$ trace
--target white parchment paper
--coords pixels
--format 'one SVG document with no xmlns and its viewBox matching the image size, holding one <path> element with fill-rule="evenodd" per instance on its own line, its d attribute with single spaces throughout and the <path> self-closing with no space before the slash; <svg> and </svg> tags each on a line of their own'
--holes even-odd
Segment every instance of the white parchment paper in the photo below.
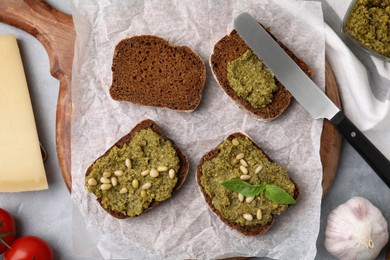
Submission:
<svg viewBox="0 0 390 260">
<path fill-rule="evenodd" d="M 324 89 L 324 40 L 321 4 L 314 2 L 279 0 L 202 1 L 184 0 L 171 1 L 151 0 L 143 1 L 73 0 L 73 14 L 77 36 L 73 69 L 72 95 L 73 107 L 72 134 L 72 199 L 79 208 L 89 234 L 93 236 L 103 257 L 117 259 L 188 258 L 205 259 L 238 256 L 263 256 L 282 259 L 312 259 L 315 255 L 320 216 L 322 167 L 320 162 L 319 149 L 322 121 L 314 119 L 294 100 L 287 111 L 277 120 L 266 123 L 257 121 L 238 108 L 216 83 L 207 62 L 217 41 L 232 30 L 234 17 L 245 10 L 268 27 L 283 42 L 313 69 L 315 82 Z M 277 162 L 287 167 L 290 175 L 300 188 L 298 203 L 277 219 L 271 230 L 262 236 L 246 237 L 232 230 L 210 211 L 198 189 L 195 178 L 195 168 L 202 155 L 215 147 L 228 135 L 237 131 L 244 131 Z M 97 203 L 93 194 L 89 194 L 84 186 L 84 174 L 89 165 L 108 148 L 140 121 L 147 118 L 153 119 L 163 130 L 188 155 L 191 167 L 188 178 L 180 191 L 172 198 L 146 214 L 134 219 L 118 220 L 107 214 Z M 135 105 L 130 103 L 122 103 L 112 100 L 109 94 L 112 58 L 115 45 L 124 38 L 151 33 L 162 37 L 177 45 L 187 45 L 199 54 L 207 63 L 207 80 L 201 103 L 197 110 L 191 113 Z"/>
</svg>

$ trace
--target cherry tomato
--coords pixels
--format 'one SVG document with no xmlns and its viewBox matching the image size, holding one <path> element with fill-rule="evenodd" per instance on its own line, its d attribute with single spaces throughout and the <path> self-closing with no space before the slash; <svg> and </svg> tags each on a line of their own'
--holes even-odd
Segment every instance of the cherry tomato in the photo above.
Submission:
<svg viewBox="0 0 390 260">
<path fill-rule="evenodd" d="M 11 248 L 6 251 L 4 255 L 4 260 L 29 260 L 33 259 L 36 260 L 54 260 L 53 252 L 51 248 L 45 241 L 40 238 L 33 236 L 25 236 L 17 239 L 11 244 Z"/>
<path fill-rule="evenodd" d="M 16 234 L 16 229 L 15 222 L 11 214 L 10 214 L 5 210 L 1 208 L 0 209 L 0 254 L 1 254 L 9 248 L 10 244 L 14 241 Z"/>
</svg>

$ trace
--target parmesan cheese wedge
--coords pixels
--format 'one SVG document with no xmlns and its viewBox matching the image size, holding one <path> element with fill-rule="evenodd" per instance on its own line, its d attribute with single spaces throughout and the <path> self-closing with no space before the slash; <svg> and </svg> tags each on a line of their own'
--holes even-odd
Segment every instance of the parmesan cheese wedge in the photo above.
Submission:
<svg viewBox="0 0 390 260">
<path fill-rule="evenodd" d="M 48 187 L 46 176 L 41 154 L 37 131 L 30 98 L 25 76 L 22 62 L 15 36 L 11 35 L 0 35 L 0 192 L 13 192 L 39 190 L 47 189 Z"/>
</svg>

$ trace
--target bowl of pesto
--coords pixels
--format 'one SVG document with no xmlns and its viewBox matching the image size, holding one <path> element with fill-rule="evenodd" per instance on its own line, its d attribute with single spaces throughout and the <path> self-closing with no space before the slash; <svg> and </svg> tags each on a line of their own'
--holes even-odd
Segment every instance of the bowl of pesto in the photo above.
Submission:
<svg viewBox="0 0 390 260">
<path fill-rule="evenodd" d="M 342 26 L 342 31 L 350 41 L 359 46 L 371 55 L 390 63 L 390 0 L 352 0 L 344 19 Z"/>
</svg>

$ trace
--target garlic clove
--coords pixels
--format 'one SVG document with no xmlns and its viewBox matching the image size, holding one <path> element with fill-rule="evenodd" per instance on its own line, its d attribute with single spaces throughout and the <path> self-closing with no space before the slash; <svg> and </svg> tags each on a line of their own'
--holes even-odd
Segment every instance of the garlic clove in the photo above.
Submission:
<svg viewBox="0 0 390 260">
<path fill-rule="evenodd" d="M 371 202 L 364 198 L 360 197 L 353 197 L 345 203 L 338 206 L 329 214 L 327 225 L 325 232 L 326 237 L 325 242 L 325 248 L 334 256 L 340 259 L 375 259 L 387 242 L 389 238 L 386 221 L 379 209 L 374 206 Z"/>
</svg>

